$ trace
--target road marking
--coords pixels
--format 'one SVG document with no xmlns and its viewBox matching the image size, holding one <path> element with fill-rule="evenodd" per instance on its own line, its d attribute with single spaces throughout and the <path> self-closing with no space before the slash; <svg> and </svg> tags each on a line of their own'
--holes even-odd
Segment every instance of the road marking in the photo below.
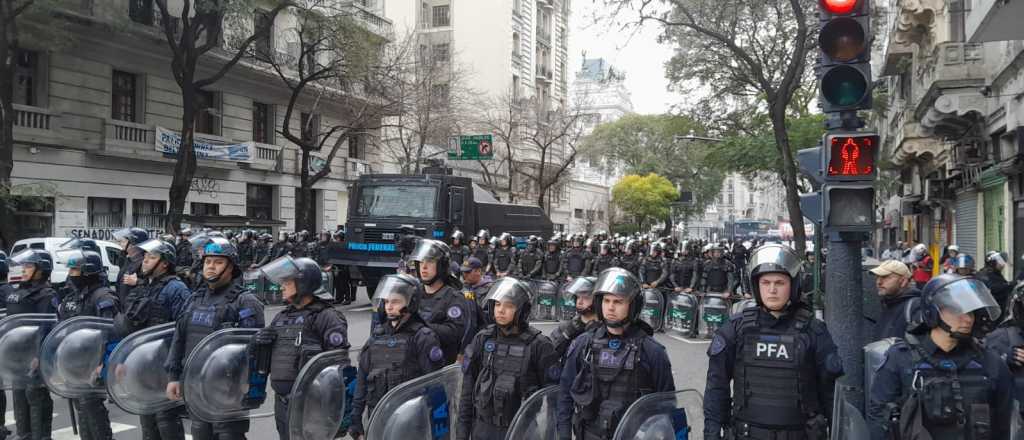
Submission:
<svg viewBox="0 0 1024 440">
<path fill-rule="evenodd" d="M 55 440 L 70 440 L 79 439 L 79 435 L 74 434 L 73 427 L 68 427 L 52 431 L 51 439 Z M 116 434 L 121 432 L 138 429 L 136 426 L 111 422 L 111 427 L 112 433 Z"/>
<path fill-rule="evenodd" d="M 693 344 L 710 344 L 711 340 L 693 340 L 685 338 L 671 334 L 666 334 L 665 336 L 669 337 L 676 340 L 686 343 Z"/>
</svg>

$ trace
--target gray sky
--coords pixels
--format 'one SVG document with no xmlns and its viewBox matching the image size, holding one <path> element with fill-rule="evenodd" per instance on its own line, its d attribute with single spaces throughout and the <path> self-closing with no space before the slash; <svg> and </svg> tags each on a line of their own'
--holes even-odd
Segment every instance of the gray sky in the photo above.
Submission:
<svg viewBox="0 0 1024 440">
<path fill-rule="evenodd" d="M 656 41 L 660 29 L 651 23 L 630 38 L 630 34 L 614 29 L 608 29 L 606 25 L 595 25 L 592 18 L 596 2 L 584 1 L 573 1 L 573 10 L 570 19 L 571 28 L 569 46 L 569 54 L 570 78 L 574 78 L 581 65 L 582 54 L 585 50 L 587 58 L 604 58 L 613 64 L 618 70 L 626 72 L 626 86 L 630 90 L 635 111 L 642 114 L 663 113 L 673 105 L 682 102 L 683 96 L 667 91 L 668 80 L 664 76 L 664 63 L 672 57 L 672 49 L 667 45 L 660 44 Z"/>
</svg>

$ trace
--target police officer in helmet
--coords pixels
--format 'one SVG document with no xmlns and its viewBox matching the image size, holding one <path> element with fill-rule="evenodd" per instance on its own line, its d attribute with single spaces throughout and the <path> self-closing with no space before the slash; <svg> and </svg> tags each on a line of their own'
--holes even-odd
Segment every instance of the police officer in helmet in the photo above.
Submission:
<svg viewBox="0 0 1024 440">
<path fill-rule="evenodd" d="M 148 232 L 142 229 L 134 227 L 120 229 L 114 232 L 113 236 L 122 247 L 126 258 L 120 269 L 116 283 L 116 294 L 119 299 L 123 300 L 134 286 L 140 282 L 140 278 L 138 274 L 142 264 L 144 253 L 138 246 L 140 244 L 150 239 Z"/>
<path fill-rule="evenodd" d="M 576 315 L 573 319 L 559 323 L 558 327 L 551 332 L 550 337 L 554 345 L 557 355 L 561 358 L 565 356 L 571 343 L 583 332 L 592 330 L 600 326 L 602 322 L 598 320 L 594 304 L 593 290 L 597 277 L 579 277 L 565 288 L 565 292 L 574 298 L 576 310 Z"/>
<path fill-rule="evenodd" d="M 897 340 L 885 353 L 881 363 L 874 373 L 875 377 L 867 404 L 867 415 L 872 440 L 894 438 L 928 438 L 936 440 L 963 439 L 1009 439 L 1012 414 L 1013 383 L 1006 363 L 1012 359 L 1003 360 L 995 351 L 982 347 L 976 339 L 987 333 L 1000 313 L 998 304 L 980 280 L 952 274 L 943 274 L 929 280 L 922 291 L 918 325 L 909 329 L 906 340 Z"/>
<path fill-rule="evenodd" d="M 265 277 L 281 286 L 283 300 L 288 306 L 275 316 L 269 327 L 262 329 L 253 338 L 253 344 L 271 346 L 270 383 L 275 393 L 274 415 L 279 438 L 285 440 L 289 439 L 288 410 L 288 398 L 299 372 L 305 363 L 318 354 L 326 351 L 349 348 L 346 320 L 342 313 L 314 294 L 321 287 L 322 277 L 320 266 L 313 259 L 282 256 L 259 269 Z"/>
<path fill-rule="evenodd" d="M 410 258 L 415 262 L 416 271 L 423 286 L 418 307 L 418 312 L 425 322 L 437 335 L 440 340 L 446 363 L 453 363 L 475 333 L 475 318 L 472 313 L 473 309 L 469 307 L 464 296 L 460 292 L 462 285 L 450 271 L 450 252 L 447 245 L 437 240 L 424 239 L 420 241 Z"/>
<path fill-rule="evenodd" d="M 1017 289 L 1010 299 L 1004 314 L 1005 318 L 998 327 L 986 336 L 984 342 L 985 347 L 995 352 L 1005 361 L 1010 372 L 1013 377 L 1014 387 L 1014 395 L 1019 405 L 1024 399 L 1024 289 Z"/>
<path fill-rule="evenodd" d="M 175 273 L 178 250 L 168 242 L 154 239 L 140 244 L 139 248 L 145 252 L 140 274 L 143 278 L 137 286 L 128 293 L 121 311 L 114 320 L 114 328 L 119 340 L 133 333 L 151 327 L 175 321 L 181 316 L 191 295 L 191 291 Z M 181 419 L 181 408 L 174 408 L 152 414 L 139 416 L 142 435 L 144 439 L 180 440 L 184 439 L 184 431 Z"/>
<path fill-rule="evenodd" d="M 348 433 L 355 439 L 361 439 L 364 433 L 363 420 L 364 413 L 372 414 L 374 408 L 390 389 L 402 383 L 440 369 L 445 365 L 444 356 L 438 336 L 421 318 L 418 310 L 422 286 L 416 278 L 406 274 L 386 275 L 379 283 L 372 302 L 385 317 L 384 324 L 374 327 L 359 357 L 356 389 L 352 403 L 351 425 Z"/>
<path fill-rule="evenodd" d="M 243 287 L 241 282 L 242 270 L 238 265 L 238 254 L 233 244 L 223 237 L 212 237 L 202 248 L 202 282 L 195 290 L 185 311 L 178 320 L 165 366 L 170 378 L 166 391 L 170 400 L 182 400 L 180 379 L 186 357 L 203 338 L 218 330 L 228 328 L 262 328 L 264 324 L 263 305 L 256 296 Z M 193 417 L 191 433 L 194 440 L 233 440 L 244 439 L 249 427 L 248 420 L 219 423 L 209 423 Z"/>
<path fill-rule="evenodd" d="M 22 276 L 17 289 L 6 297 L 7 316 L 32 313 L 55 314 L 58 301 L 56 292 L 51 288 L 49 281 L 53 265 L 52 257 L 48 251 L 37 249 L 25 249 L 11 257 L 8 264 L 12 266 L 21 266 Z M 53 406 L 49 391 L 41 385 L 37 387 L 18 388 L 12 389 L 13 406 L 17 437 L 24 440 L 42 440 L 51 438 Z"/>
<path fill-rule="evenodd" d="M 760 247 L 752 253 L 748 267 L 754 297 L 758 306 L 749 308 L 734 316 L 717 331 L 708 350 L 709 362 L 704 403 L 704 438 L 709 439 L 728 438 L 762 440 L 788 439 L 797 440 L 820 440 L 826 438 L 835 379 L 842 374 L 842 365 L 835 345 L 823 322 L 814 318 L 811 309 L 800 300 L 800 285 L 802 262 L 791 248 L 777 244 Z"/>
<path fill-rule="evenodd" d="M 457 439 L 500 439 L 505 437 L 515 415 L 523 401 L 546 384 L 557 380 L 557 359 L 552 342 L 537 329 L 529 325 L 532 292 L 528 284 L 511 277 L 499 279 L 493 286 L 485 299 L 489 304 L 486 310 L 493 311 L 493 323 L 478 333 L 466 349 L 462 364 L 463 377 L 458 418 L 459 427 Z"/>
<path fill-rule="evenodd" d="M 670 361 L 665 348 L 653 339 L 653 329 L 639 318 L 643 303 L 638 278 L 621 268 L 611 268 L 602 272 L 595 282 L 594 301 L 603 325 L 576 338 L 569 349 L 561 375 L 557 423 L 559 440 L 569 440 L 574 434 L 576 439 L 589 440 L 611 439 L 626 409 L 640 397 L 651 393 L 675 390 Z"/>
</svg>

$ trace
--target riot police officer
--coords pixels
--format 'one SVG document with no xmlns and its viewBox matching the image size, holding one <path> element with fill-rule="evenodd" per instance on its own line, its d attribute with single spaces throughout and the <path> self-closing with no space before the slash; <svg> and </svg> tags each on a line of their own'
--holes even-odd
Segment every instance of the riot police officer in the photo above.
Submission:
<svg viewBox="0 0 1024 440">
<path fill-rule="evenodd" d="M 689 293 L 693 291 L 693 282 L 694 276 L 698 271 L 698 260 L 692 254 L 692 250 L 685 246 L 680 248 L 677 259 L 671 265 L 669 272 L 669 279 L 674 291 L 678 293 L 683 292 Z"/>
<path fill-rule="evenodd" d="M 405 274 L 385 276 L 378 284 L 373 301 L 379 312 L 385 316 L 385 324 L 374 327 L 359 357 L 356 387 L 352 404 L 351 425 L 348 433 L 355 439 L 361 439 L 364 433 L 363 424 L 363 413 L 372 414 L 374 408 L 388 391 L 399 384 L 437 370 L 445 365 L 443 352 L 437 334 L 423 322 L 418 310 L 422 286 L 416 278 Z"/>
<path fill-rule="evenodd" d="M 135 332 L 151 327 L 175 321 L 180 317 L 192 293 L 175 273 L 177 254 L 176 249 L 168 243 L 160 240 L 150 240 L 138 245 L 145 253 L 140 273 L 145 279 L 129 292 L 122 309 L 115 319 L 114 326 L 117 338 L 121 339 Z M 177 440 L 184 440 L 184 431 L 182 423 L 180 407 L 147 415 L 140 415 L 140 428 L 144 439 Z"/>
<path fill-rule="evenodd" d="M 571 343 L 582 333 L 597 328 L 601 323 L 597 318 L 594 303 L 593 290 L 597 277 L 579 277 L 564 289 L 566 294 L 571 295 L 575 301 L 576 315 L 572 320 L 562 322 L 551 332 L 550 336 L 556 352 L 560 359 L 564 357 L 568 350 Z"/>
<path fill-rule="evenodd" d="M 563 253 L 562 260 L 562 272 L 566 281 L 573 278 L 583 276 L 587 276 L 590 272 L 591 254 L 585 249 L 583 237 L 579 235 L 574 235 L 570 240 L 571 248 Z"/>
<path fill-rule="evenodd" d="M 598 254 L 593 258 L 591 274 L 597 274 L 609 268 L 618 266 L 619 264 L 618 258 L 614 255 L 611 242 L 603 241 L 598 246 Z"/>
<path fill-rule="evenodd" d="M 619 258 L 619 266 L 631 273 L 635 276 L 639 276 L 640 262 L 640 256 L 638 255 L 639 247 L 639 243 L 635 240 L 630 240 L 626 243 L 624 252 Z"/>
<path fill-rule="evenodd" d="M 519 254 L 516 275 L 523 279 L 533 279 L 539 277 L 544 259 L 543 251 L 541 249 L 540 238 L 536 236 L 530 236 L 527 242 L 527 248 Z"/>
<path fill-rule="evenodd" d="M 663 246 L 661 242 L 651 244 L 650 249 L 649 256 L 643 259 L 640 265 L 639 278 L 643 288 L 659 288 L 665 281 L 668 277 L 668 265 L 662 254 Z"/>
<path fill-rule="evenodd" d="M 418 313 L 426 324 L 436 333 L 445 356 L 446 363 L 453 363 L 475 332 L 476 320 L 466 302 L 465 298 L 460 292 L 462 285 L 450 272 L 450 251 L 445 243 L 436 240 L 422 239 L 410 257 L 415 263 L 416 271 L 423 286 L 418 306 Z"/>
<path fill-rule="evenodd" d="M 625 410 L 641 396 L 655 392 L 674 391 L 675 387 L 671 371 L 671 364 L 665 348 L 653 339 L 653 330 L 639 318 L 643 305 L 639 280 L 630 273 L 621 268 L 611 268 L 599 275 L 594 286 L 594 304 L 604 325 L 578 336 L 569 349 L 561 375 L 557 422 L 559 440 L 569 440 L 575 433 L 575 438 L 584 440 L 611 439 Z"/>
<path fill-rule="evenodd" d="M 1005 362 L 1013 378 L 1014 388 L 1014 394 L 1019 406 L 1024 400 L 1024 292 L 1018 291 L 1011 297 L 1003 314 L 1006 317 L 999 326 L 985 337 L 984 346 L 999 355 Z"/>
<path fill-rule="evenodd" d="M 475 247 L 471 249 L 471 254 L 485 264 L 485 267 L 490 267 L 490 261 L 491 247 L 490 245 L 491 235 L 487 229 L 481 229 L 477 234 L 475 239 L 476 243 Z"/>
<path fill-rule="evenodd" d="M 187 268 L 192 266 L 192 254 L 191 243 L 189 242 L 192 232 L 190 228 L 185 228 L 179 231 L 177 243 L 175 245 L 177 257 L 177 263 L 180 267 Z"/>
<path fill-rule="evenodd" d="M 510 275 L 515 267 L 518 253 L 514 245 L 512 235 L 506 232 L 500 235 L 497 247 L 492 251 L 491 260 L 491 266 L 488 272 L 494 274 L 499 278 Z"/>
<path fill-rule="evenodd" d="M 288 398 L 299 372 L 305 363 L 321 352 L 339 349 L 346 350 L 350 347 L 347 330 L 347 322 L 343 314 L 314 294 L 321 286 L 322 278 L 320 266 L 313 259 L 284 256 L 264 266 L 260 270 L 266 278 L 282 287 L 282 298 L 288 307 L 274 317 L 269 327 L 262 329 L 253 338 L 253 345 L 271 346 L 270 383 L 275 393 L 274 415 L 279 438 L 285 440 L 289 439 L 288 410 Z"/>
<path fill-rule="evenodd" d="M 734 316 L 717 331 L 708 350 L 709 362 L 704 404 L 704 438 L 709 439 L 723 439 L 723 431 L 731 432 L 726 438 L 762 440 L 789 439 L 824 440 L 831 412 L 834 379 L 842 374 L 842 365 L 835 346 L 824 323 L 814 318 L 811 309 L 801 302 L 799 283 L 802 263 L 795 252 L 786 246 L 774 244 L 761 247 L 752 254 L 748 267 L 754 297 L 758 306 L 749 308 Z"/>
<path fill-rule="evenodd" d="M 560 282 L 563 276 L 563 270 L 562 259 L 560 250 L 560 240 L 554 237 L 547 242 L 547 251 L 543 257 L 541 277 L 545 280 Z"/>
<path fill-rule="evenodd" d="M 243 230 L 239 236 L 237 247 L 239 255 L 239 264 L 244 269 L 250 268 L 255 260 L 255 249 L 256 247 L 254 243 L 255 239 L 253 230 Z"/>
<path fill-rule="evenodd" d="M 15 289 L 7 281 L 9 270 L 7 259 L 7 255 L 4 251 L 0 250 L 0 306 L 6 310 L 6 300 L 8 296 L 14 293 Z M 6 411 L 7 405 L 6 392 L 0 391 L 0 413 L 4 414 L 0 416 L 0 425 L 5 425 L 0 427 L 0 440 L 6 440 L 7 436 L 12 433 L 6 429 Z"/>
<path fill-rule="evenodd" d="M 710 258 L 704 261 L 701 267 L 701 275 L 694 280 L 695 286 L 690 286 L 697 290 L 701 290 L 705 292 L 713 292 L 722 293 L 729 292 L 734 283 L 734 277 L 735 269 L 734 265 L 723 257 L 723 248 L 718 245 L 713 245 L 709 250 Z M 695 284 L 699 282 L 699 287 Z M 757 290 L 753 286 L 752 289 Z"/>
<path fill-rule="evenodd" d="M 285 255 L 290 255 L 292 246 L 288 233 L 280 230 L 278 240 L 272 245 L 269 257 L 269 261 Z"/>
<path fill-rule="evenodd" d="M 906 340 L 898 340 L 886 350 L 880 364 L 875 370 L 867 405 L 868 422 L 873 440 L 892 438 L 931 438 L 936 440 L 959 439 L 1009 439 L 1012 414 L 1013 383 L 1005 362 L 995 351 L 984 348 L 975 340 L 990 330 L 993 322 L 1000 314 L 998 304 L 980 280 L 952 274 L 942 274 L 929 280 L 922 291 L 920 303 L 920 325 L 909 330 Z"/>
<path fill-rule="evenodd" d="M 744 245 L 742 240 L 737 238 L 734 243 L 731 250 L 731 260 L 734 270 L 733 284 L 731 286 L 731 291 L 736 292 L 738 287 L 741 286 L 744 293 L 749 293 L 749 282 L 746 278 L 744 271 L 750 255 L 750 251 Z"/>
<path fill-rule="evenodd" d="M 47 251 L 38 249 L 26 249 L 11 257 L 9 265 L 19 265 L 22 269 L 22 277 L 17 289 L 6 296 L 7 316 L 32 313 L 56 313 L 57 297 L 56 293 L 50 286 L 49 280 L 53 265 L 53 258 Z M 51 438 L 53 405 L 49 392 L 43 385 L 36 387 L 18 388 L 12 389 L 12 393 L 16 431 L 19 439 L 30 440 L 42 440 Z"/>
<path fill-rule="evenodd" d="M 61 299 L 57 309 L 59 322 L 82 316 L 90 316 L 114 319 L 121 309 L 118 299 L 107 285 L 106 269 L 99 254 L 89 250 L 75 249 L 57 250 L 58 260 L 63 261 L 68 269 L 68 282 L 73 288 L 70 294 Z M 73 399 L 75 409 L 80 416 L 81 428 L 81 437 L 85 440 L 109 440 L 113 438 L 108 412 L 102 398 L 91 397 Z"/>
<path fill-rule="evenodd" d="M 1007 304 L 1013 285 L 1007 281 L 1002 272 L 1006 266 L 1006 258 L 1002 253 L 995 251 L 988 251 L 985 258 L 984 267 L 977 274 L 977 278 L 983 282 L 1002 309 Z"/>
<path fill-rule="evenodd" d="M 264 324 L 263 305 L 257 297 L 243 287 L 241 282 L 242 270 L 238 265 L 238 255 L 234 245 L 222 237 L 213 237 L 203 248 L 202 258 L 203 268 L 202 275 L 203 283 L 196 288 L 185 311 L 178 320 L 165 366 L 170 378 L 167 388 L 167 396 L 172 400 L 182 400 L 180 379 L 185 359 L 203 338 L 218 330 L 226 328 L 262 328 Z M 249 427 L 248 420 L 219 423 L 211 423 L 192 418 L 192 437 L 197 440 L 233 440 L 244 439 Z"/>
<path fill-rule="evenodd" d="M 557 380 L 557 356 L 551 341 L 529 323 L 532 293 L 528 284 L 510 277 L 498 280 L 487 296 L 488 310 L 493 311 L 493 323 L 477 334 L 465 350 L 462 365 L 463 376 L 456 439 L 504 439 L 516 413 L 524 400 L 547 383 Z"/>
<path fill-rule="evenodd" d="M 461 267 L 465 260 L 465 258 L 469 256 L 470 252 L 469 248 L 465 242 L 465 234 L 460 230 L 456 230 L 452 233 L 451 242 L 451 249 L 452 261 Z"/>
<path fill-rule="evenodd" d="M 126 257 L 124 262 L 120 268 L 116 282 L 116 294 L 118 299 L 123 300 L 131 289 L 140 281 L 138 272 L 141 267 L 144 252 L 136 246 L 150 239 L 149 235 L 145 230 L 134 227 L 117 230 L 113 234 L 114 237 L 122 247 Z"/>
</svg>

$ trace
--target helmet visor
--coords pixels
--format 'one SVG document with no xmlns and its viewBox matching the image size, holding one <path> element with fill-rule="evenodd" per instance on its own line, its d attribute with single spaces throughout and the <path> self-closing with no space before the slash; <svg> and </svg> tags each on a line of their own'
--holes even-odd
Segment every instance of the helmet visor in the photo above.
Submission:
<svg viewBox="0 0 1024 440">
<path fill-rule="evenodd" d="M 146 253 L 154 253 L 159 254 L 159 251 L 164 242 L 160 240 L 156 239 L 151 239 L 138 245 L 138 247 Z"/>
<path fill-rule="evenodd" d="M 565 294 L 573 296 L 592 296 L 594 291 L 594 284 L 593 279 L 589 279 L 584 277 L 578 277 L 565 288 Z"/>
<path fill-rule="evenodd" d="M 210 237 L 205 234 L 199 234 L 195 236 L 188 239 L 192 250 L 195 253 L 201 251 L 210 240 Z"/>
<path fill-rule="evenodd" d="M 85 262 L 85 257 L 81 249 L 59 249 L 54 252 L 54 258 L 56 263 L 63 264 L 69 269 L 81 269 Z"/>
<path fill-rule="evenodd" d="M 416 293 L 417 286 L 414 284 L 397 276 L 385 276 L 378 284 L 373 296 L 372 304 L 378 304 L 394 297 L 399 296 L 405 299 L 407 304 Z"/>
<path fill-rule="evenodd" d="M 410 255 L 410 259 L 413 261 L 436 261 L 440 259 L 444 256 L 444 249 L 434 240 L 420 240 L 416 247 Z"/>
<path fill-rule="evenodd" d="M 954 281 L 942 287 L 933 295 L 933 303 L 941 309 L 946 309 L 957 314 L 965 314 L 978 311 L 987 314 L 988 319 L 995 320 L 1000 314 L 1000 308 L 987 287 L 979 279 L 967 278 Z"/>
<path fill-rule="evenodd" d="M 526 284 L 516 279 L 506 277 L 495 282 L 489 290 L 486 297 L 486 301 L 500 302 L 504 301 L 513 303 L 518 309 L 531 300 L 532 293 Z"/>
<path fill-rule="evenodd" d="M 128 240 L 131 235 L 131 231 L 128 227 L 114 231 L 112 234 L 113 238 L 118 241 L 123 240 Z"/>
<path fill-rule="evenodd" d="M 260 270 L 266 278 L 277 284 L 280 284 L 289 279 L 294 279 L 299 273 L 298 267 L 290 256 L 283 256 L 268 263 L 260 268 Z"/>
<path fill-rule="evenodd" d="M 782 245 L 773 244 L 760 247 L 751 255 L 748 265 L 748 271 L 752 271 L 762 265 L 767 265 L 780 271 L 784 271 L 795 279 L 799 273 L 802 263 L 794 251 L 789 248 Z"/>
<path fill-rule="evenodd" d="M 608 269 L 601 273 L 594 285 L 593 293 L 611 294 L 616 296 L 631 297 L 639 293 L 640 289 L 639 281 L 627 271 L 616 268 Z"/>
</svg>

